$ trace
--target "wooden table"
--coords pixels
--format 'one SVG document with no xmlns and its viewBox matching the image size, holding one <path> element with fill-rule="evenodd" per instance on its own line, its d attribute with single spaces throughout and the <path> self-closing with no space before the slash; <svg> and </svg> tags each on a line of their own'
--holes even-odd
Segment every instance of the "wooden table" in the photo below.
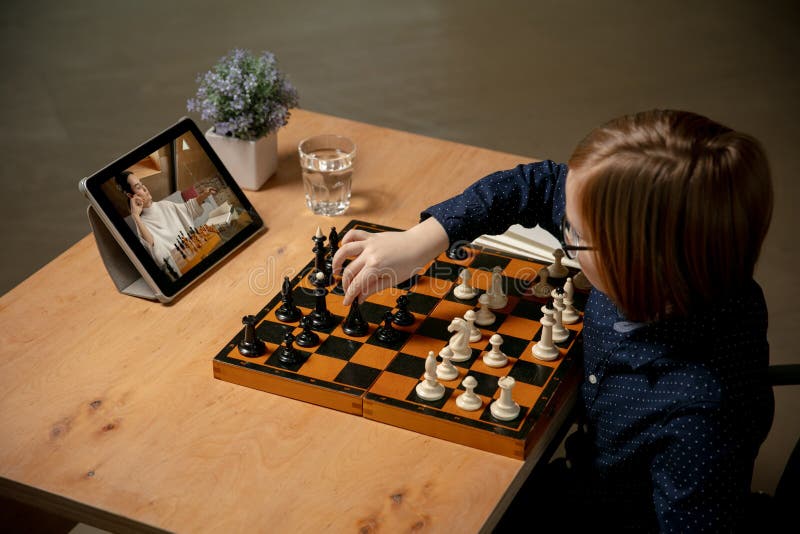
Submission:
<svg viewBox="0 0 800 534">
<path fill-rule="evenodd" d="M 387 531 L 477 532 L 494 526 L 548 441 L 544 440 L 526 462 L 432 438 L 369 420 L 213 379 L 212 358 L 240 327 L 242 315 L 256 312 L 279 287 L 278 273 L 304 265 L 311 257 L 312 235 L 317 225 L 342 227 L 353 217 L 403 229 L 416 223 L 421 209 L 455 194 L 478 178 L 494 170 L 511 167 L 528 159 L 295 109 L 288 126 L 279 131 L 279 170 L 260 191 L 247 193 L 270 229 L 170 306 L 119 294 L 105 271 L 92 237 L 87 236 L 0 299 L 1 334 L 0 343 L 0 493 L 77 520 L 116 531 L 157 529 L 185 532 L 320 532 Z M 305 207 L 296 146 L 306 135 L 329 132 L 350 136 L 358 147 L 352 206 L 344 217 L 316 217 Z"/>
</svg>

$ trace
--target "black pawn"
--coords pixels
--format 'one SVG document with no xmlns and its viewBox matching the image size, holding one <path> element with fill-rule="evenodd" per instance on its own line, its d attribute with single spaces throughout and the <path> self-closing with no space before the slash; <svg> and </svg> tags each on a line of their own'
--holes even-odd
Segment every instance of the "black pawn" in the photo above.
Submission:
<svg viewBox="0 0 800 534">
<path fill-rule="evenodd" d="M 242 340 L 239 342 L 238 347 L 239 351 L 243 356 L 250 357 L 258 357 L 264 355 L 266 352 L 266 346 L 264 342 L 259 339 L 256 333 L 255 328 L 256 319 L 254 315 L 248 315 L 243 317 L 242 321 L 245 326 Z"/>
<path fill-rule="evenodd" d="M 386 311 L 384 315 L 384 324 L 377 329 L 376 336 L 377 340 L 385 344 L 393 344 L 398 338 L 397 330 L 394 329 L 392 325 L 393 319 L 393 315 L 391 311 Z"/>
<path fill-rule="evenodd" d="M 286 332 L 283 344 L 279 349 L 279 354 L 278 359 L 283 363 L 290 365 L 297 364 L 300 360 L 300 356 L 297 350 L 292 346 L 295 341 L 295 336 L 290 332 Z"/>
<path fill-rule="evenodd" d="M 414 324 L 415 318 L 413 314 L 408 309 L 408 296 L 402 295 L 397 298 L 397 312 L 394 314 L 393 319 L 394 324 L 401 326 L 409 326 Z"/>
<path fill-rule="evenodd" d="M 468 253 L 465 247 L 463 242 L 455 242 L 447 249 L 446 256 L 451 259 L 458 260 L 464 260 L 468 258 Z"/>
<path fill-rule="evenodd" d="M 326 296 L 329 292 L 324 288 L 319 288 L 313 291 L 316 299 L 315 308 L 310 314 L 311 326 L 318 330 L 324 330 L 333 325 L 334 320 L 332 315 L 328 309 L 327 309 Z"/>
<path fill-rule="evenodd" d="M 320 338 L 311 328 L 311 321 L 309 317 L 305 316 L 300 319 L 300 325 L 303 329 L 301 333 L 296 338 L 297 345 L 304 347 L 313 347 L 320 343 Z"/>
<path fill-rule="evenodd" d="M 360 304 L 357 298 L 351 304 L 349 312 L 342 326 L 344 333 L 350 336 L 357 337 L 364 337 L 368 332 L 368 323 L 364 319 L 360 311 Z"/>
<path fill-rule="evenodd" d="M 293 322 L 298 320 L 302 315 L 300 310 L 295 306 L 288 276 L 285 276 L 284 279 L 281 292 L 281 297 L 282 305 L 276 310 L 275 315 L 280 321 L 287 322 Z"/>
</svg>

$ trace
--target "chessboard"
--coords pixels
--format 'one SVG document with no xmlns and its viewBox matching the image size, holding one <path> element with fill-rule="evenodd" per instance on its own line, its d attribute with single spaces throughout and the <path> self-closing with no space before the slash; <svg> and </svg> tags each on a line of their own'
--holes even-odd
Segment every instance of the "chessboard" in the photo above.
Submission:
<svg viewBox="0 0 800 534">
<path fill-rule="evenodd" d="M 313 277 L 320 264 L 321 252 L 292 278 L 285 277 L 282 289 L 257 313 L 243 318 L 244 327 L 220 350 L 213 361 L 214 378 L 326 407 L 502 455 L 525 459 L 553 414 L 577 388 L 584 309 L 589 286 L 571 287 L 573 277 L 583 275 L 574 269 L 567 269 L 568 275 L 547 276 L 549 264 L 473 245 L 442 253 L 411 279 L 370 296 L 358 307 L 365 326 L 363 335 L 347 335 L 342 328 L 352 310 L 342 304 L 343 293 L 339 277 L 329 277 L 322 297 L 331 319 L 322 329 L 300 324 L 319 307 L 320 284 Z M 438 380 L 445 392 L 437 401 L 420 398 L 417 387 L 432 368 L 431 360 L 450 344 L 453 334 L 450 325 L 469 311 L 481 311 L 480 296 L 494 291 L 499 280 L 506 304 L 491 311 L 495 321 L 479 326 L 480 340 L 470 342 L 466 361 L 452 362 L 458 376 L 450 380 Z M 555 292 L 561 293 L 567 279 L 574 318 L 559 342 L 551 342 L 555 355 L 541 360 L 532 350 L 542 340 L 543 326 L 552 316 Z M 511 395 L 520 412 L 512 419 L 495 417 L 489 406 L 501 396 L 505 377 L 513 377 Z M 287 332 L 296 340 L 304 331 L 316 339 L 313 347 L 292 347 L 293 359 L 284 358 Z M 469 392 L 480 400 L 479 409 L 463 410 L 456 401 L 466 390 L 463 381 L 469 375 Z M 464 301 L 453 294 L 463 279 L 462 270 L 469 270 L 469 281 L 477 295 Z M 337 236 L 353 228 L 374 232 L 397 230 L 353 219 Z M 502 367 L 487 365 L 485 357 L 493 348 L 491 340 L 508 360 Z M 300 315 L 288 321 L 281 311 L 288 295 Z M 411 325 L 396 325 L 390 320 L 399 314 L 398 298 Z M 262 346 L 255 354 L 249 349 L 253 342 Z"/>
</svg>

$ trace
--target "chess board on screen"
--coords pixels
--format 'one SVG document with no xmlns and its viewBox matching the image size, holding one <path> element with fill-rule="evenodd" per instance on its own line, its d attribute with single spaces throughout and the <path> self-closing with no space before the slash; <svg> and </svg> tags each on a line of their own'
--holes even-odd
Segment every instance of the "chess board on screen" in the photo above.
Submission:
<svg viewBox="0 0 800 534">
<path fill-rule="evenodd" d="M 355 309 L 342 305 L 343 293 L 340 279 L 329 274 L 331 249 L 336 250 L 338 238 L 352 228 L 375 232 L 397 230 L 355 219 L 339 232 L 332 228 L 328 247 L 319 231 L 314 239 L 313 259 L 293 277 L 285 277 L 281 288 L 258 313 L 243 317 L 243 326 L 212 360 L 215 378 L 340 411 L 510 457 L 525 459 L 552 415 L 575 390 L 578 381 L 583 311 L 589 287 L 579 271 L 558 264 L 549 264 L 471 244 L 442 253 L 411 279 L 370 296 Z"/>
</svg>

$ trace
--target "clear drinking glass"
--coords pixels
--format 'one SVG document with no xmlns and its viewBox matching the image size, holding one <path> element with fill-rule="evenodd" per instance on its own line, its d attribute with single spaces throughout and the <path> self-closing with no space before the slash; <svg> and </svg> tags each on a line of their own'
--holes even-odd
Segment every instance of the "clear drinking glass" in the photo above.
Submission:
<svg viewBox="0 0 800 534">
<path fill-rule="evenodd" d="M 346 137 L 338 135 L 326 134 L 306 138 L 299 143 L 298 148 L 307 205 L 315 214 L 331 216 L 344 213 L 350 204 L 353 164 L 356 154 L 356 147 L 353 141 Z"/>
</svg>

